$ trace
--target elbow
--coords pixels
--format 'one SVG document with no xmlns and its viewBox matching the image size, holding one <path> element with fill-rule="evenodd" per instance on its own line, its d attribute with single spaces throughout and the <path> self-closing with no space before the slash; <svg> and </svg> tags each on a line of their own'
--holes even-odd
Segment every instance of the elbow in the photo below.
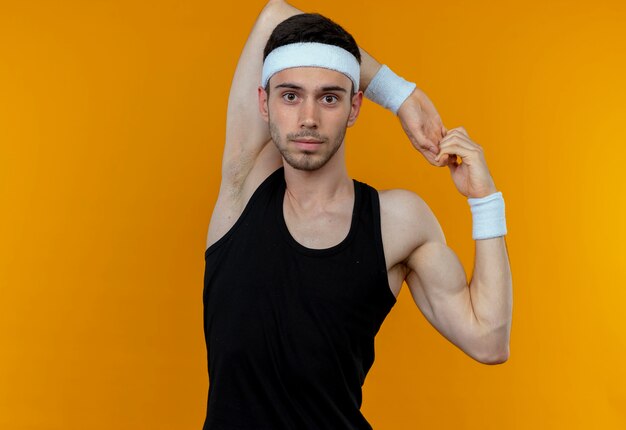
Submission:
<svg viewBox="0 0 626 430">
<path fill-rule="evenodd" d="M 493 365 L 505 363 L 509 359 L 510 353 L 510 324 L 504 324 L 483 332 L 482 335 L 474 342 L 474 353 L 472 357 L 479 362 L 483 364 Z"/>
<path fill-rule="evenodd" d="M 294 8 L 284 0 L 268 0 L 260 14 L 263 17 L 268 17 L 268 19 L 272 20 L 272 30 L 279 22 L 289 17 L 290 16 L 281 16 L 285 13 L 281 9 L 285 8 L 287 5 L 290 9 Z M 280 21 L 275 22 L 278 18 Z"/>
<path fill-rule="evenodd" d="M 501 345 L 497 348 L 490 349 L 489 351 L 478 354 L 473 357 L 474 359 L 483 364 L 492 365 L 503 364 L 509 359 L 510 353 L 509 343 L 505 344 Z"/>
<path fill-rule="evenodd" d="M 508 359 L 509 358 L 509 354 L 507 353 L 505 354 L 497 355 L 489 357 L 487 360 L 483 360 L 482 362 L 483 364 L 492 365 L 496 365 L 505 363 Z"/>
</svg>

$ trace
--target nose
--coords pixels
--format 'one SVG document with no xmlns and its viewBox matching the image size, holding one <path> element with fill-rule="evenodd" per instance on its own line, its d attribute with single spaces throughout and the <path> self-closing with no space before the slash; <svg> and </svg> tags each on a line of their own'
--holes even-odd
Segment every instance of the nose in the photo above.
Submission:
<svg viewBox="0 0 626 430">
<path fill-rule="evenodd" d="M 310 97 L 301 102 L 300 115 L 300 120 L 299 118 L 301 128 L 317 128 L 319 124 L 318 108 L 315 98 Z"/>
</svg>

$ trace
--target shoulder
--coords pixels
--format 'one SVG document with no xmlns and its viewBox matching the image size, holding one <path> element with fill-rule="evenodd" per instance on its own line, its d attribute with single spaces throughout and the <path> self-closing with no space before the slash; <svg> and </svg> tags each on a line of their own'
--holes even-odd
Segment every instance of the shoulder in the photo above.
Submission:
<svg viewBox="0 0 626 430">
<path fill-rule="evenodd" d="M 383 212 L 394 221 L 404 225 L 409 226 L 413 224 L 422 223 L 428 218 L 432 218 L 436 221 L 434 214 L 423 198 L 413 191 L 404 189 L 396 188 L 397 189 L 378 190 L 381 212 Z"/>
<path fill-rule="evenodd" d="M 426 242 L 435 241 L 445 243 L 445 236 L 435 215 L 423 198 L 413 191 L 398 188 L 396 189 L 378 190 L 381 216 L 381 227 L 383 238 L 395 252 L 398 261 L 408 258 L 411 252 Z"/>
<path fill-rule="evenodd" d="M 381 206 L 384 206 L 386 210 L 395 215 L 401 216 L 405 214 L 407 210 L 423 210 L 428 207 L 425 201 L 416 193 L 410 190 L 398 188 L 392 189 L 378 190 Z"/>
</svg>

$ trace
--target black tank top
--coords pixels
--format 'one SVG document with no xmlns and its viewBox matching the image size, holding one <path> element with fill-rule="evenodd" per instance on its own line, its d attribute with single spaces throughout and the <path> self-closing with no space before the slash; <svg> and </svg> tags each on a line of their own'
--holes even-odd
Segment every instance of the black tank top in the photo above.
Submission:
<svg viewBox="0 0 626 430">
<path fill-rule="evenodd" d="M 374 337 L 396 300 L 389 287 L 381 236 L 378 192 L 367 184 L 354 180 L 355 199 L 350 230 L 346 238 L 335 246 L 324 249 L 311 249 L 300 244 L 289 233 L 283 214 L 283 201 L 286 187 L 283 166 L 273 173 L 256 189 L 239 218 L 229 231 L 206 250 L 203 298 L 204 310 L 204 330 L 207 350 L 209 381 L 207 412 L 203 430 L 324 430 L 373 429 L 360 412 L 364 379 L 374 361 Z"/>
</svg>

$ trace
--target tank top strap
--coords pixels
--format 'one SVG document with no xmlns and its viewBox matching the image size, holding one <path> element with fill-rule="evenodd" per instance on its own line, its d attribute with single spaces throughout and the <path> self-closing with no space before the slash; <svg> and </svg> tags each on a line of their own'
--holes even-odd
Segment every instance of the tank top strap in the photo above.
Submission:
<svg viewBox="0 0 626 430">
<path fill-rule="evenodd" d="M 386 257 L 385 259 L 382 237 L 381 211 L 379 194 L 376 189 L 364 183 L 364 188 L 366 188 L 369 199 L 371 214 L 371 219 L 374 236 L 374 242 L 379 261 L 379 269 L 387 276 Z"/>
</svg>

